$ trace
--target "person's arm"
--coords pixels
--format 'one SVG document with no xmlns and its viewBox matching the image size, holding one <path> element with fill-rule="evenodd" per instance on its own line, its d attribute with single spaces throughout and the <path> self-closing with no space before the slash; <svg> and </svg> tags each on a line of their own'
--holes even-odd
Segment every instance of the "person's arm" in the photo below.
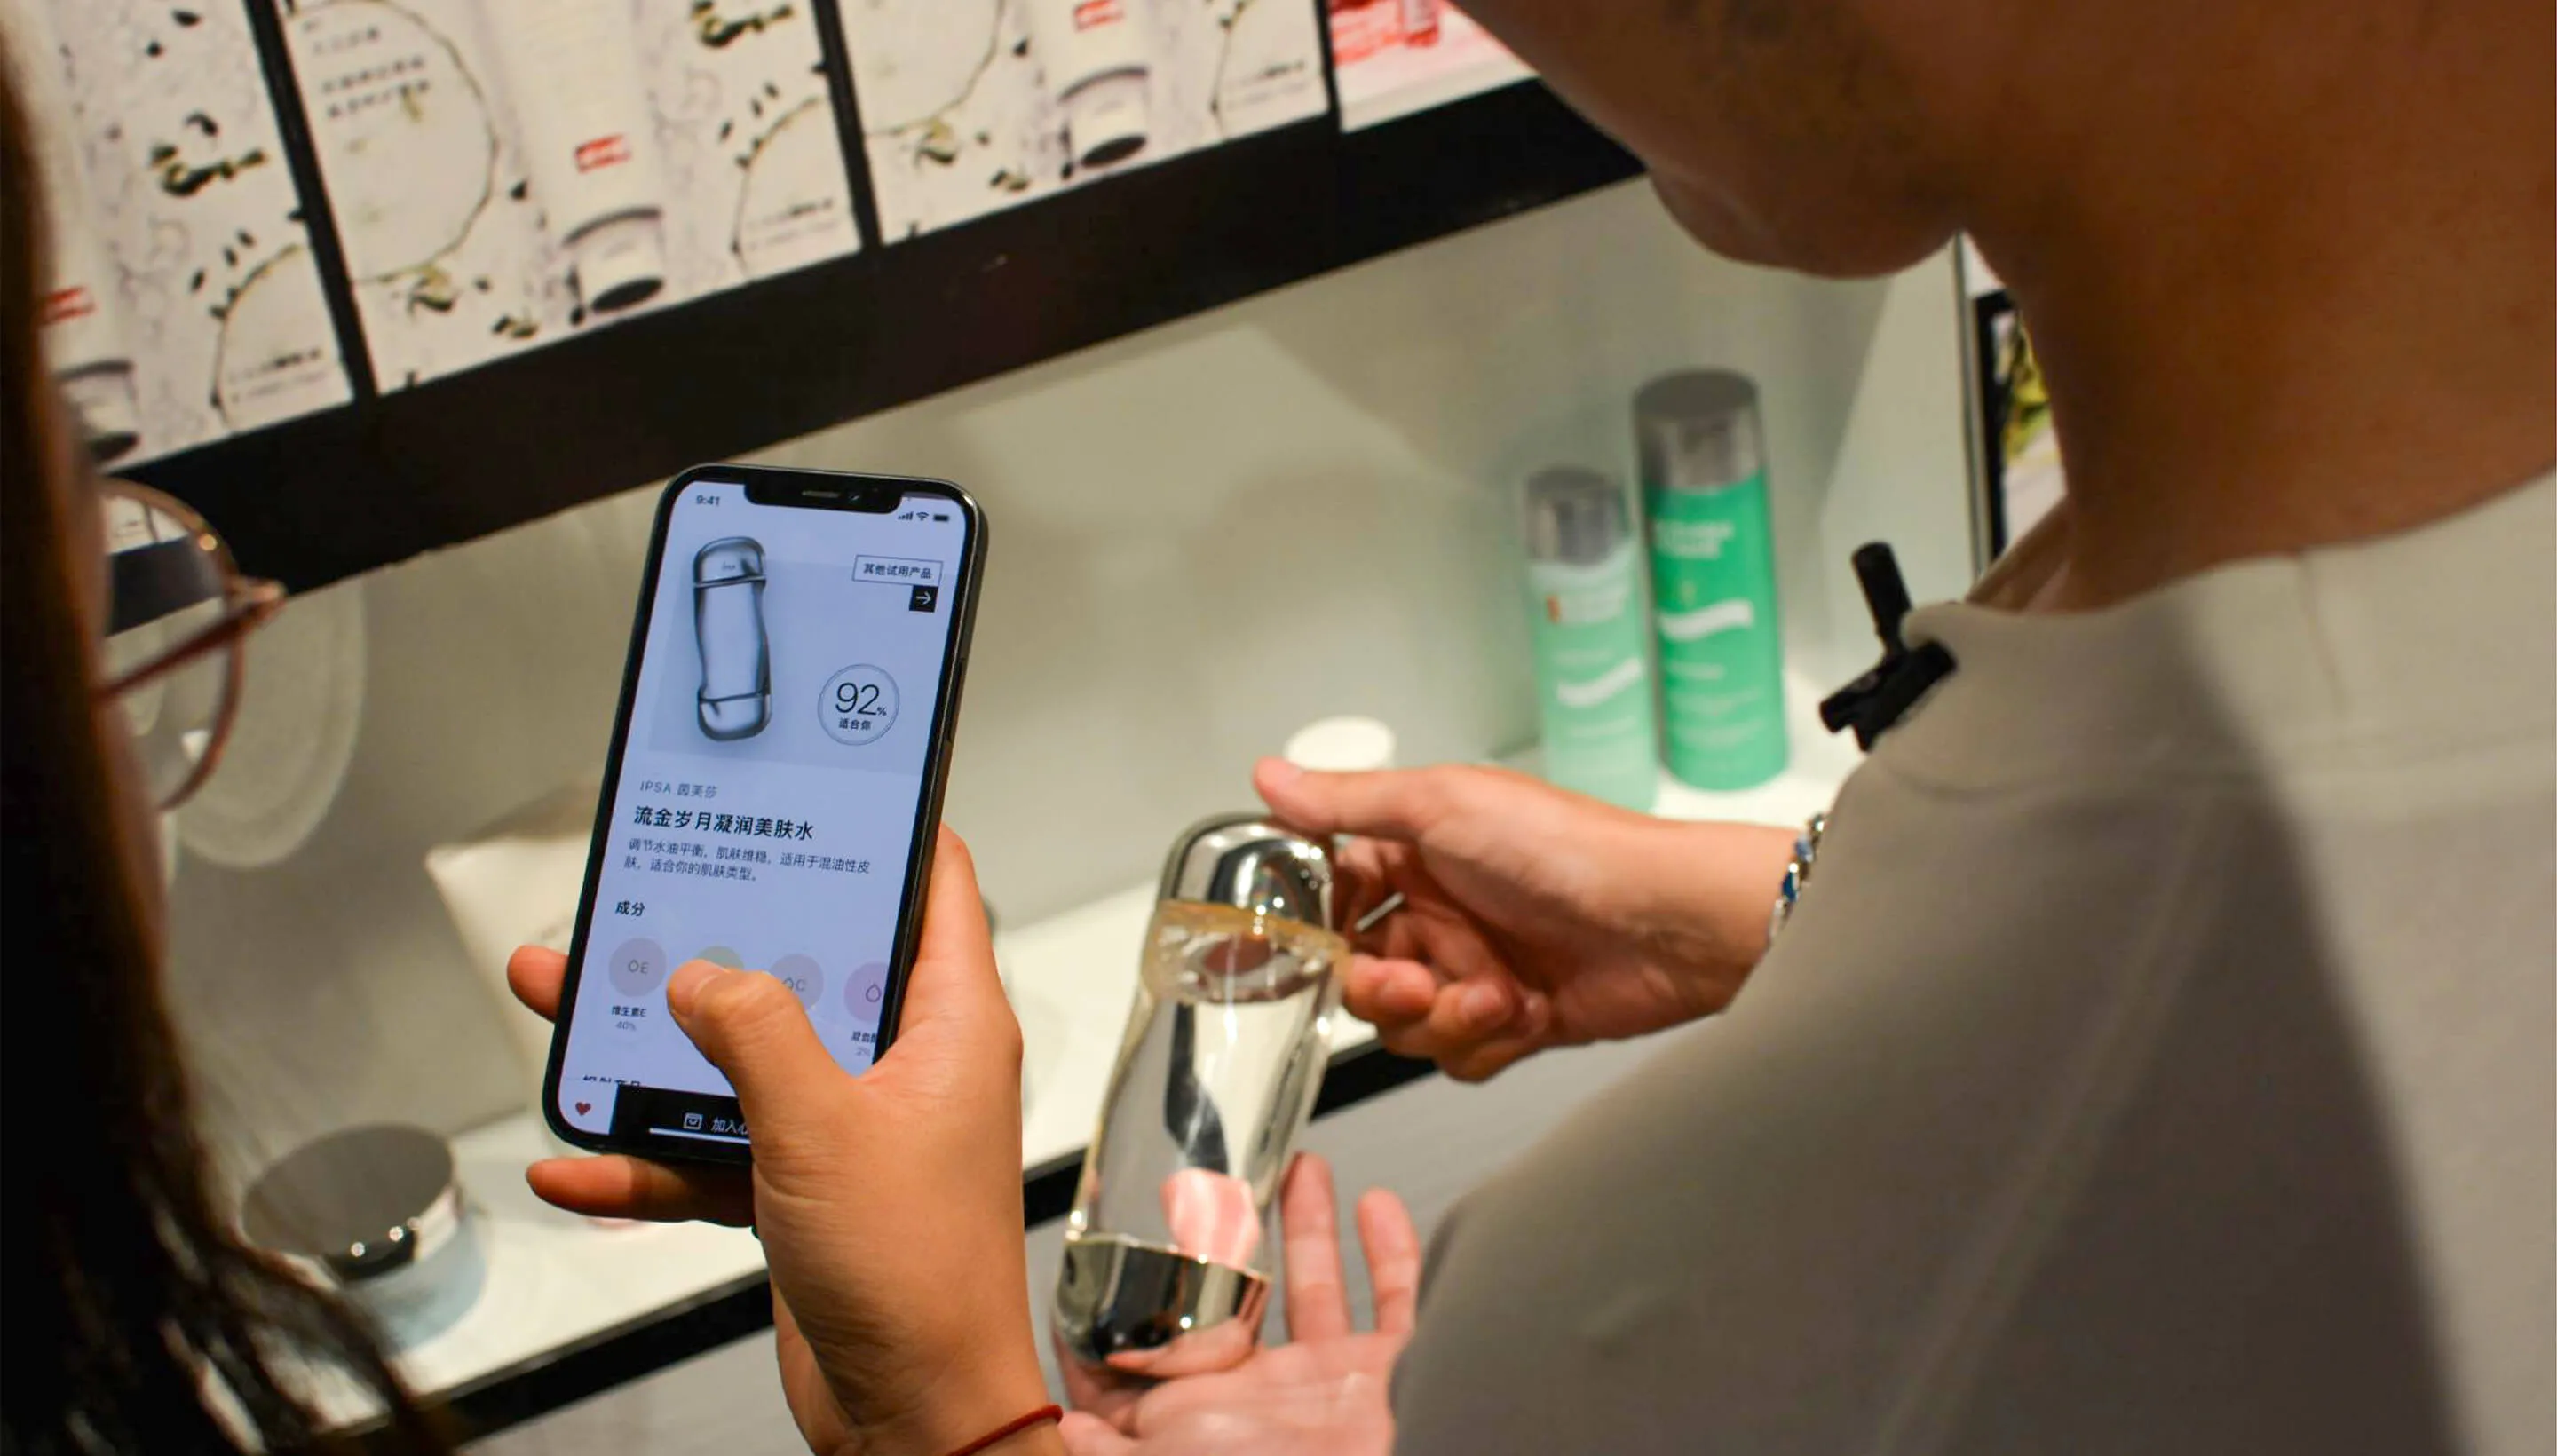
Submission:
<svg viewBox="0 0 2557 1456">
<path fill-rule="evenodd" d="M 1544 1047 L 1639 1035 L 1719 1011 L 1734 997 L 1764 949 L 1768 915 L 1795 842 L 1792 832 L 1750 825 L 1677 823 L 1635 814 L 1504 770 L 1453 766 L 1372 773 L 1316 774 L 1273 759 L 1260 764 L 1255 783 L 1276 814 L 1303 830 L 1352 837 L 1342 852 L 1353 915 L 1399 891 L 1406 903 L 1363 936 L 1346 986 L 1349 1008 L 1376 1024 L 1389 1049 L 1437 1061 L 1450 1075 L 1477 1081 Z"/>
</svg>

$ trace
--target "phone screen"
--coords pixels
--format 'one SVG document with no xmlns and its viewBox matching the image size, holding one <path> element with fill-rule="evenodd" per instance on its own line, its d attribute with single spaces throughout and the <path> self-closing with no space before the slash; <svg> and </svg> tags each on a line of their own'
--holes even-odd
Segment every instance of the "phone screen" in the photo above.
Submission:
<svg viewBox="0 0 2557 1456">
<path fill-rule="evenodd" d="M 745 480 L 689 479 L 676 486 L 662 526 L 662 544 L 576 954 L 572 1004 L 554 1088 L 559 1121 L 577 1130 L 621 1140 L 660 1137 L 743 1146 L 746 1133 L 730 1086 L 670 1019 L 663 993 L 674 969 L 696 958 L 770 973 L 799 993 L 822 1040 L 847 1071 L 862 1072 L 876 1055 L 905 891 L 932 781 L 943 686 L 964 625 L 958 592 L 973 523 L 957 495 L 912 489 L 883 512 L 781 504 L 801 476 L 764 474 L 750 493 Z"/>
</svg>

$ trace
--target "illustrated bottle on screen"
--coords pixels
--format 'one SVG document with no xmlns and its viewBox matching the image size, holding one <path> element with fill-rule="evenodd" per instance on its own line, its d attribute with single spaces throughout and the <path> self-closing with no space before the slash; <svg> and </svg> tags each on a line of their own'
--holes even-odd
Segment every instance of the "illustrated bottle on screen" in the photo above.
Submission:
<svg viewBox="0 0 2557 1456">
<path fill-rule="evenodd" d="M 1135 1000 L 1069 1217 L 1053 1314 L 1059 1351 L 1098 1380 L 1135 1383 L 1228 1367 L 1253 1354 L 1275 1262 L 1266 1227 L 1278 1184 L 1319 1086 L 1349 947 L 1332 925 L 1332 869 L 1326 846 L 1248 814 L 1211 819 L 1183 834 L 1171 852 L 1142 955 Z"/>
<path fill-rule="evenodd" d="M 1756 385 L 1742 375 L 1725 371 L 1694 371 L 1666 376 L 1644 387 L 1635 400 L 1635 428 L 1651 541 L 1654 601 L 1660 668 L 1664 759 L 1675 778 L 1699 790 L 1726 791 L 1755 787 L 1782 772 L 1788 761 L 1782 648 L 1767 475 Z"/>
<path fill-rule="evenodd" d="M 579 300 L 590 314 L 609 314 L 632 308 L 660 293 L 668 281 L 663 233 L 666 193 L 652 107 L 642 79 L 629 5 L 618 0 L 481 0 L 480 7 L 516 117 L 531 186 L 550 236 L 569 256 Z"/>
<path fill-rule="evenodd" d="M 1526 483 L 1524 527 L 1530 620 L 1541 719 L 1544 772 L 1549 782 L 1629 808 L 1649 811 L 1658 790 L 1658 747 L 1635 538 L 1630 528 L 1625 494 L 1617 481 L 1593 469 L 1558 466 L 1538 472 Z"/>
<path fill-rule="evenodd" d="M 48 246 L 38 317 L 45 359 L 78 421 L 91 454 L 103 463 L 131 453 L 141 441 L 133 354 L 128 344 L 118 272 L 99 232 L 94 197 L 77 142 L 77 122 L 64 70 L 64 49 L 41 0 L 8 0 L 0 6 L 0 43 L 5 43 L 36 141 L 37 169 L 43 187 Z"/>
</svg>

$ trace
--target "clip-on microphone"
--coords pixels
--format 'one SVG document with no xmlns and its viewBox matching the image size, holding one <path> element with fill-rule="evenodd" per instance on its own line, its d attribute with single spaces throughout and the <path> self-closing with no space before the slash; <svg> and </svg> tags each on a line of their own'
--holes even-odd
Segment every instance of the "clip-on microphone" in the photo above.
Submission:
<svg viewBox="0 0 2557 1456">
<path fill-rule="evenodd" d="M 1912 604 L 1890 546 L 1874 542 L 1857 549 L 1850 558 L 1885 652 L 1879 664 L 1822 702 L 1820 719 L 1831 732 L 1852 728 L 1859 748 L 1867 750 L 1939 682 L 1954 670 L 1955 660 L 1940 643 L 1928 642 L 1911 651 L 1903 641 L 1902 624 Z"/>
</svg>

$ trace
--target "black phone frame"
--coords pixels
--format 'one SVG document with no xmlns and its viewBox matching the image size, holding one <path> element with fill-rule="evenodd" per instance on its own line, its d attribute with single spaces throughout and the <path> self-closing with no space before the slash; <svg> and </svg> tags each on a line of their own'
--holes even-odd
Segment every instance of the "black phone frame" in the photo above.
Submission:
<svg viewBox="0 0 2557 1456">
<path fill-rule="evenodd" d="M 886 1056 L 893 1042 L 919 941 L 988 546 L 988 530 L 983 509 L 963 487 L 942 479 L 738 464 L 701 464 L 681 471 L 661 493 L 652 528 L 606 766 L 541 1094 L 541 1114 L 551 1131 L 569 1144 L 592 1151 L 627 1153 L 657 1159 L 738 1164 L 750 1163 L 750 1150 L 717 1142 L 593 1132 L 570 1124 L 560 1113 L 561 1081 L 609 840 L 617 827 L 615 809 L 643 660 L 654 617 L 664 550 L 672 514 L 685 491 L 700 483 L 737 484 L 749 492 L 832 485 L 847 487 L 846 497 L 825 504 L 799 499 L 769 502 L 787 508 L 869 511 L 872 500 L 921 495 L 952 501 L 962 515 L 967 533 L 959 567 L 950 586 L 948 628 L 921 785 L 882 999 L 875 1060 Z"/>
</svg>

